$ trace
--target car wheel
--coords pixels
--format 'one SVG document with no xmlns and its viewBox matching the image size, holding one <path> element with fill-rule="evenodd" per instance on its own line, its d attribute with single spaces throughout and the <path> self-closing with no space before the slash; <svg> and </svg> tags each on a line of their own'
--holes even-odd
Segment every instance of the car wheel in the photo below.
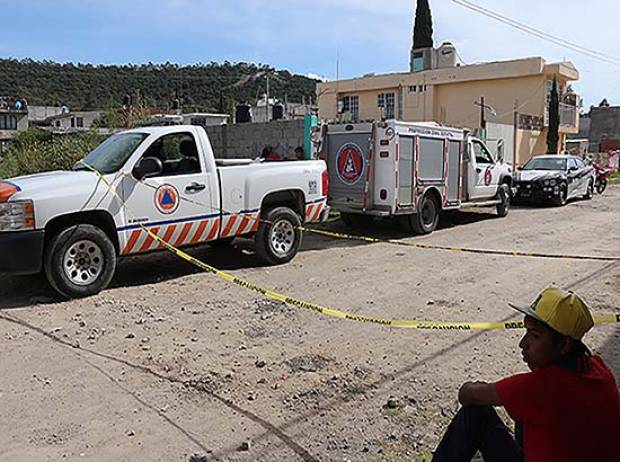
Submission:
<svg viewBox="0 0 620 462">
<path fill-rule="evenodd" d="M 113 244 L 104 231 L 93 225 L 81 224 L 66 228 L 58 232 L 50 241 L 45 251 L 44 260 L 44 269 L 47 280 L 58 293 L 67 298 L 81 298 L 96 294 L 106 288 L 112 280 L 116 266 L 116 252 Z"/>
<path fill-rule="evenodd" d="M 271 265 L 275 265 L 285 263 L 291 260 L 296 254 L 301 244 L 302 236 L 300 218 L 294 211 L 287 207 L 277 207 L 268 211 L 261 222 L 255 237 L 255 248 L 257 253 L 261 260 Z"/>
<path fill-rule="evenodd" d="M 560 186 L 559 196 L 555 199 L 555 205 L 560 206 L 564 206 L 567 202 L 568 192 L 568 188 L 566 183 L 562 183 Z"/>
</svg>

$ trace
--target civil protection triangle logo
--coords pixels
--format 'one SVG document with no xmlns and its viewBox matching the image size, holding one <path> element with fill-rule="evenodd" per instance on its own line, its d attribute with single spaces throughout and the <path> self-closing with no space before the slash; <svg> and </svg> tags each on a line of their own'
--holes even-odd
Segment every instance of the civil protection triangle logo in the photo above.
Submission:
<svg viewBox="0 0 620 462">
<path fill-rule="evenodd" d="M 348 185 L 353 185 L 357 183 L 363 175 L 365 163 L 364 155 L 360 147 L 354 143 L 346 143 L 341 146 L 336 155 L 336 164 L 338 176 L 342 182 Z"/>
</svg>

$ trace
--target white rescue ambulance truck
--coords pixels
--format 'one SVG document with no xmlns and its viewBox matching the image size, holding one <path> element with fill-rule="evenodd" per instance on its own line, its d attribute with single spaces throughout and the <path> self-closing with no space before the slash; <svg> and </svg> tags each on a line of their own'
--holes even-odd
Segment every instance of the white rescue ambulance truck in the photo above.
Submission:
<svg viewBox="0 0 620 462">
<path fill-rule="evenodd" d="M 399 217 L 407 229 L 418 234 L 429 234 L 436 228 L 441 211 L 459 209 L 466 206 L 495 206 L 500 217 L 508 214 L 512 186 L 511 167 L 499 159 L 494 158 L 482 141 L 470 136 L 466 130 L 442 126 L 432 122 L 413 123 L 391 120 L 384 122 L 341 124 L 327 124 L 322 127 L 321 157 L 327 160 L 330 185 L 328 203 L 338 211 L 346 224 L 359 227 L 368 225 L 374 217 Z"/>
<path fill-rule="evenodd" d="M 102 177 L 78 162 L 72 171 L 58 171 L 0 181 L 0 272 L 34 274 L 43 270 L 50 284 L 65 297 L 80 297 L 98 293 L 109 284 L 115 271 L 117 257 L 154 251 L 164 247 L 145 232 L 144 227 L 178 248 L 207 242 L 226 243 L 238 236 L 253 236 L 258 256 L 269 264 L 286 263 L 294 257 L 301 243 L 301 224 L 326 219 L 329 209 L 326 203 L 328 175 L 324 161 L 262 162 L 250 160 L 217 160 L 204 128 L 193 126 L 169 126 L 133 129 L 111 136 L 85 158 L 84 162 L 100 173 Z M 111 183 L 117 194 L 113 193 L 106 183 Z"/>
</svg>

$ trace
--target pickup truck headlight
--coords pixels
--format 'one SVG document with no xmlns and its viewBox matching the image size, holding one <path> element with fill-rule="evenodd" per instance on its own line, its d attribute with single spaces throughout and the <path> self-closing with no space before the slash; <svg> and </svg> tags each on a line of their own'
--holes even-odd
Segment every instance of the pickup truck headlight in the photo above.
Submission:
<svg viewBox="0 0 620 462">
<path fill-rule="evenodd" d="M 0 232 L 33 230 L 35 225 L 34 212 L 34 207 L 32 201 L 17 201 L 13 202 L 0 203 Z"/>
</svg>

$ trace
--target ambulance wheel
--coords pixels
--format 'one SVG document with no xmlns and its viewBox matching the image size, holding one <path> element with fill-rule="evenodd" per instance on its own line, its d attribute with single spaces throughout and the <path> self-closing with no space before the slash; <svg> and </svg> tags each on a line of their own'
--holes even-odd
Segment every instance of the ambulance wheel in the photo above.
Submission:
<svg viewBox="0 0 620 462">
<path fill-rule="evenodd" d="M 369 215 L 365 215 L 352 213 L 341 212 L 340 215 L 341 219 L 345 225 L 351 228 L 363 228 L 367 227 L 371 225 L 373 221 L 373 217 Z"/>
<path fill-rule="evenodd" d="M 496 207 L 497 213 L 499 217 L 504 217 L 508 215 L 510 207 L 510 199 L 509 186 L 506 184 L 501 184 L 498 193 L 498 198 L 500 201 Z"/>
<path fill-rule="evenodd" d="M 261 222 L 255 236 L 255 249 L 260 259 L 271 265 L 283 264 L 291 260 L 296 254 L 301 244 L 302 234 L 300 229 L 301 223 L 299 216 L 292 210 L 287 207 L 277 207 L 267 211 L 266 215 L 260 214 L 264 218 Z"/>
<path fill-rule="evenodd" d="M 49 283 L 58 293 L 67 298 L 81 298 L 96 294 L 106 288 L 112 280 L 116 266 L 116 254 L 114 246 L 109 237 L 98 227 L 86 224 L 79 224 L 60 230 L 53 236 L 46 248 L 44 258 L 44 272 Z"/>
<path fill-rule="evenodd" d="M 423 197 L 422 202 L 419 207 L 418 213 L 409 215 L 407 216 L 408 226 L 415 234 L 423 235 L 432 233 L 436 228 L 439 221 L 439 206 L 435 198 L 428 194 Z"/>
</svg>

